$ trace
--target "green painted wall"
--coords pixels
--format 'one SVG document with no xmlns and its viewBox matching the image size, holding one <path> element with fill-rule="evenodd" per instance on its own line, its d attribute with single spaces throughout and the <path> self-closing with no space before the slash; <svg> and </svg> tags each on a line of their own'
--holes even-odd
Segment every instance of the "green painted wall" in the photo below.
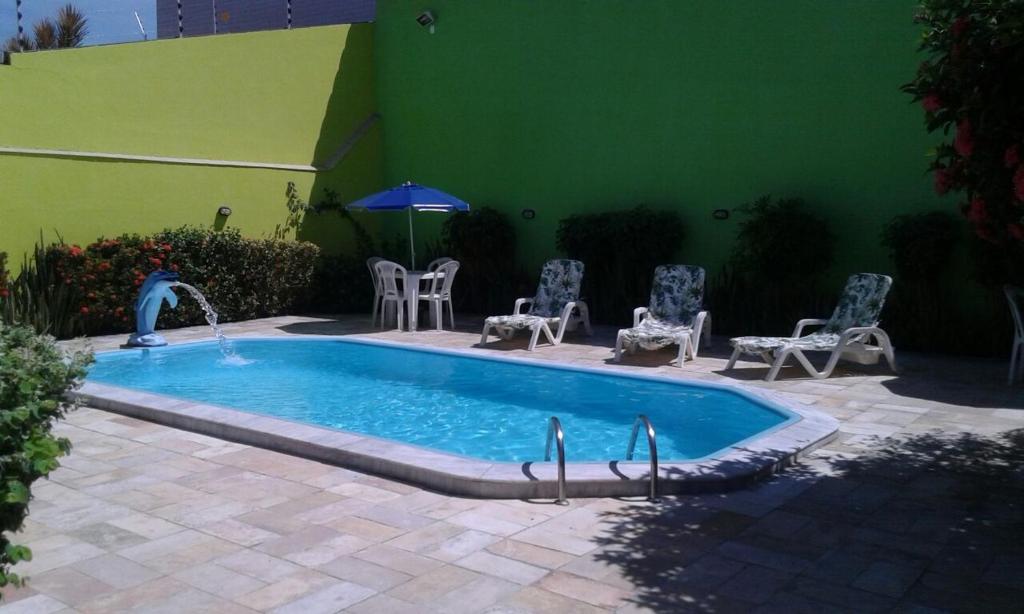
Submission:
<svg viewBox="0 0 1024 614">
<path fill-rule="evenodd" d="M 856 269 L 887 270 L 890 265 L 878 243 L 881 227 L 896 213 L 940 207 L 924 171 L 933 139 L 925 134 L 920 109 L 898 90 L 916 70 L 918 30 L 912 22 L 915 4 L 912 0 L 833 1 L 807 0 L 708 2 L 693 0 L 577 0 L 571 1 L 433 0 L 428 4 L 438 19 L 433 36 L 414 22 L 425 5 L 419 0 L 379 0 L 375 50 L 378 95 L 384 122 L 385 178 L 388 184 L 410 179 L 449 190 L 476 205 L 496 206 L 512 215 L 522 241 L 521 255 L 531 266 L 555 253 L 554 233 L 558 220 L 573 212 L 628 207 L 638 203 L 678 208 L 688 225 L 688 236 L 678 258 L 714 268 L 729 251 L 738 216 L 724 222 L 712 220 L 713 209 L 735 207 L 765 193 L 803 197 L 830 219 L 841 238 L 836 277 Z M 537 210 L 536 220 L 524 221 L 518 214 L 525 207 Z M 420 228 L 437 227 L 440 219 L 422 217 Z"/>
<path fill-rule="evenodd" d="M 376 107 L 373 82 L 373 26 L 366 24 L 206 37 L 16 55 L 12 65 L 0 67 L 0 146 L 301 164 L 323 161 Z M 251 236 L 271 236 L 287 218 L 285 189 L 292 180 L 306 197 L 331 187 L 350 199 L 382 186 L 382 146 L 379 126 L 369 132 L 334 171 L 321 173 L 99 161 L 0 155 L 0 250 L 9 252 L 15 265 L 43 231 L 49 240 L 59 233 L 68 241 L 81 243 L 124 232 L 147 232 L 184 224 L 214 224 L 216 208 L 225 203 L 235 211 L 227 222 Z M 348 236 L 347 224 L 325 215 L 299 228 L 299 237 L 316 240 L 330 249 L 342 249 Z"/>
</svg>

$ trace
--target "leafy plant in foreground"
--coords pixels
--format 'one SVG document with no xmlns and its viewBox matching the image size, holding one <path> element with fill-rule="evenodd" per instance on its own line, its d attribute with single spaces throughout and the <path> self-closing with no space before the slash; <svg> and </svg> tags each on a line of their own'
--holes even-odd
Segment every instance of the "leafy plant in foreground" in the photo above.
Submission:
<svg viewBox="0 0 1024 614">
<path fill-rule="evenodd" d="M 91 357 L 84 353 L 68 354 L 61 351 L 51 337 L 38 335 L 28 327 L 8 326 L 0 323 L 0 588 L 9 584 L 19 586 L 22 580 L 12 569 L 18 562 L 31 559 L 32 554 L 29 548 L 13 543 L 14 535 L 21 527 L 29 511 L 32 483 L 59 467 L 59 458 L 70 452 L 70 442 L 65 438 L 53 436 L 51 430 L 55 422 L 74 406 L 63 395 L 80 383 Z"/>
</svg>

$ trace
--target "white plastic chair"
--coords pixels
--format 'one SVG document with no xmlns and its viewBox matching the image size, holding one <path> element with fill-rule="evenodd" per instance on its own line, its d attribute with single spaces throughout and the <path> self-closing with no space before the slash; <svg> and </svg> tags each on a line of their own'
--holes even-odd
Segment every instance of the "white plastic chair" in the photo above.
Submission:
<svg viewBox="0 0 1024 614">
<path fill-rule="evenodd" d="M 428 263 L 426 270 L 429 274 L 433 272 L 440 266 L 448 262 L 452 262 L 454 260 L 449 257 L 440 257 Z"/>
<path fill-rule="evenodd" d="M 804 319 L 799 321 L 791 337 L 739 337 L 729 340 L 734 350 L 726 366 L 727 371 L 732 369 L 741 354 L 759 355 L 771 367 L 764 380 L 773 381 L 789 357 L 794 357 L 814 379 L 827 378 L 841 358 L 865 364 L 876 364 L 880 354 L 884 355 L 893 372 L 897 371 L 893 347 L 887 333 L 878 326 L 881 311 L 892 282 L 890 277 L 877 274 L 861 273 L 849 276 L 840 301 L 830 319 Z M 811 351 L 831 352 L 825 367 L 820 373 L 803 353 Z M 802 330 L 808 326 L 824 326 L 820 331 L 805 335 Z"/>
<path fill-rule="evenodd" d="M 407 278 L 407 270 L 399 264 L 383 260 L 375 264 L 375 269 L 382 288 L 381 307 L 381 329 L 383 329 L 387 312 L 386 308 L 389 303 L 395 303 L 397 326 L 400 331 L 404 327 L 403 309 L 407 307 L 404 289 Z M 401 286 L 399 286 L 399 280 L 401 280 Z"/>
<path fill-rule="evenodd" d="M 455 329 L 451 292 L 452 285 L 456 274 L 460 266 L 459 262 L 449 259 L 433 270 L 433 276 L 430 280 L 429 290 L 425 293 L 418 294 L 418 301 L 425 301 L 433 306 L 435 317 L 435 328 L 440 331 L 443 327 L 443 304 L 447 303 L 449 317 L 451 328 Z"/>
<path fill-rule="evenodd" d="M 1014 340 L 1012 345 L 1008 384 L 1013 385 L 1024 373 L 1024 312 L 1024 289 L 1017 287 L 1006 285 L 1004 289 L 1009 305 L 1015 328 Z"/>
<path fill-rule="evenodd" d="M 370 272 L 372 282 L 374 289 L 374 295 L 371 316 L 371 326 L 375 325 L 377 316 L 378 309 L 380 308 L 383 292 L 375 265 L 385 259 L 379 257 L 371 257 L 366 260 L 366 264 Z"/>
<path fill-rule="evenodd" d="M 448 262 L 454 261 L 449 257 L 439 257 L 430 262 L 427 266 L 425 270 L 428 273 L 434 273 L 438 267 Z M 430 286 L 430 278 L 421 278 L 420 283 L 421 284 L 419 289 L 422 291 L 427 291 Z"/>
</svg>

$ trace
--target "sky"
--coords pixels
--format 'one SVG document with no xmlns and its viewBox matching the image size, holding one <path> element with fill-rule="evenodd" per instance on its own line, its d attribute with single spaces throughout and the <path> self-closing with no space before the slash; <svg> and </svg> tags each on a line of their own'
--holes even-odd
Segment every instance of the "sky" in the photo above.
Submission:
<svg viewBox="0 0 1024 614">
<path fill-rule="evenodd" d="M 87 16 L 89 33 L 84 44 L 91 45 L 144 40 L 134 16 L 136 10 L 151 40 L 156 38 L 156 0 L 22 0 L 23 26 L 27 33 L 31 32 L 32 24 L 45 17 L 54 15 L 60 7 L 70 2 Z M 0 0 L 0 41 L 16 34 L 16 0 Z"/>
</svg>

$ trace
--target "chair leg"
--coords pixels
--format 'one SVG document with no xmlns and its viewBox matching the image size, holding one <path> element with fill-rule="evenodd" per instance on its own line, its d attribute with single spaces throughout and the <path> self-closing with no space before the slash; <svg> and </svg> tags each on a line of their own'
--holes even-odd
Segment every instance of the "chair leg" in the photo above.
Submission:
<svg viewBox="0 0 1024 614">
<path fill-rule="evenodd" d="M 437 331 L 441 331 L 443 327 L 442 324 L 443 324 L 442 319 L 443 315 L 442 304 L 441 300 L 437 300 L 433 302 L 435 318 L 435 327 Z"/>
<path fill-rule="evenodd" d="M 1024 345 L 1019 339 L 1015 339 L 1012 349 L 1008 380 L 1008 385 L 1013 385 L 1016 381 L 1019 375 L 1018 372 L 1018 362 L 1021 360 L 1020 355 L 1024 349 Z"/>
<path fill-rule="evenodd" d="M 480 343 L 481 346 L 486 345 L 491 327 L 491 325 L 485 322 L 482 333 Z"/>
<path fill-rule="evenodd" d="M 377 316 L 378 309 L 378 305 L 381 299 L 382 298 L 375 293 L 373 300 L 373 303 L 371 315 L 371 327 L 375 325 Z"/>
<path fill-rule="evenodd" d="M 731 370 L 735 368 L 735 365 L 741 353 L 741 349 L 739 347 L 735 347 L 733 352 L 725 368 L 727 370 Z"/>
<path fill-rule="evenodd" d="M 824 369 L 820 372 L 816 371 L 814 367 L 802 352 L 797 351 L 797 358 L 814 378 L 819 379 L 823 379 L 829 377 L 843 354 L 841 348 L 835 348 L 829 358 Z"/>
<path fill-rule="evenodd" d="M 556 335 L 552 333 L 549 323 L 545 321 L 542 325 L 542 330 L 551 345 L 556 345 L 560 344 L 568 327 L 569 318 L 559 320 L 559 324 Z"/>
<path fill-rule="evenodd" d="M 539 324 L 533 326 L 531 338 L 528 345 L 528 351 L 534 351 L 540 335 L 542 331 L 547 325 L 543 323 Z"/>
<path fill-rule="evenodd" d="M 382 297 L 381 296 L 380 314 L 380 318 L 379 327 L 382 331 L 385 327 L 385 323 L 387 319 L 388 313 L 388 307 L 391 302 Z"/>
<path fill-rule="evenodd" d="M 895 373 L 899 373 L 899 370 L 896 361 L 891 341 L 888 335 L 883 331 L 879 330 L 873 334 L 876 342 L 882 350 L 882 351 L 891 370 Z"/>
<path fill-rule="evenodd" d="M 685 363 L 688 352 L 695 360 L 695 354 L 693 354 L 693 347 L 691 337 L 689 334 L 684 334 L 679 339 L 679 350 L 677 360 L 677 365 L 679 368 L 683 368 Z"/>
<path fill-rule="evenodd" d="M 770 382 L 774 381 L 785 362 L 788 358 L 791 352 L 796 352 L 801 358 L 803 354 L 796 350 L 792 350 L 788 348 L 785 348 L 778 351 L 765 378 L 765 381 Z"/>
<path fill-rule="evenodd" d="M 453 331 L 454 331 L 456 327 L 455 325 L 453 307 L 450 297 L 447 301 L 448 311 L 449 315 L 450 325 Z"/>
<path fill-rule="evenodd" d="M 584 326 L 585 333 L 589 336 L 593 336 L 593 333 L 589 317 L 589 307 L 584 301 L 577 301 L 577 307 L 580 312 L 580 318 Z"/>
<path fill-rule="evenodd" d="M 405 305 L 404 306 L 404 301 L 400 302 L 397 299 L 395 302 L 396 307 L 397 321 L 397 330 L 402 331 L 404 328 L 403 313 Z"/>
<path fill-rule="evenodd" d="M 621 358 L 623 347 L 623 329 L 618 332 L 614 351 L 614 355 L 613 360 L 617 363 L 621 362 Z"/>
</svg>

